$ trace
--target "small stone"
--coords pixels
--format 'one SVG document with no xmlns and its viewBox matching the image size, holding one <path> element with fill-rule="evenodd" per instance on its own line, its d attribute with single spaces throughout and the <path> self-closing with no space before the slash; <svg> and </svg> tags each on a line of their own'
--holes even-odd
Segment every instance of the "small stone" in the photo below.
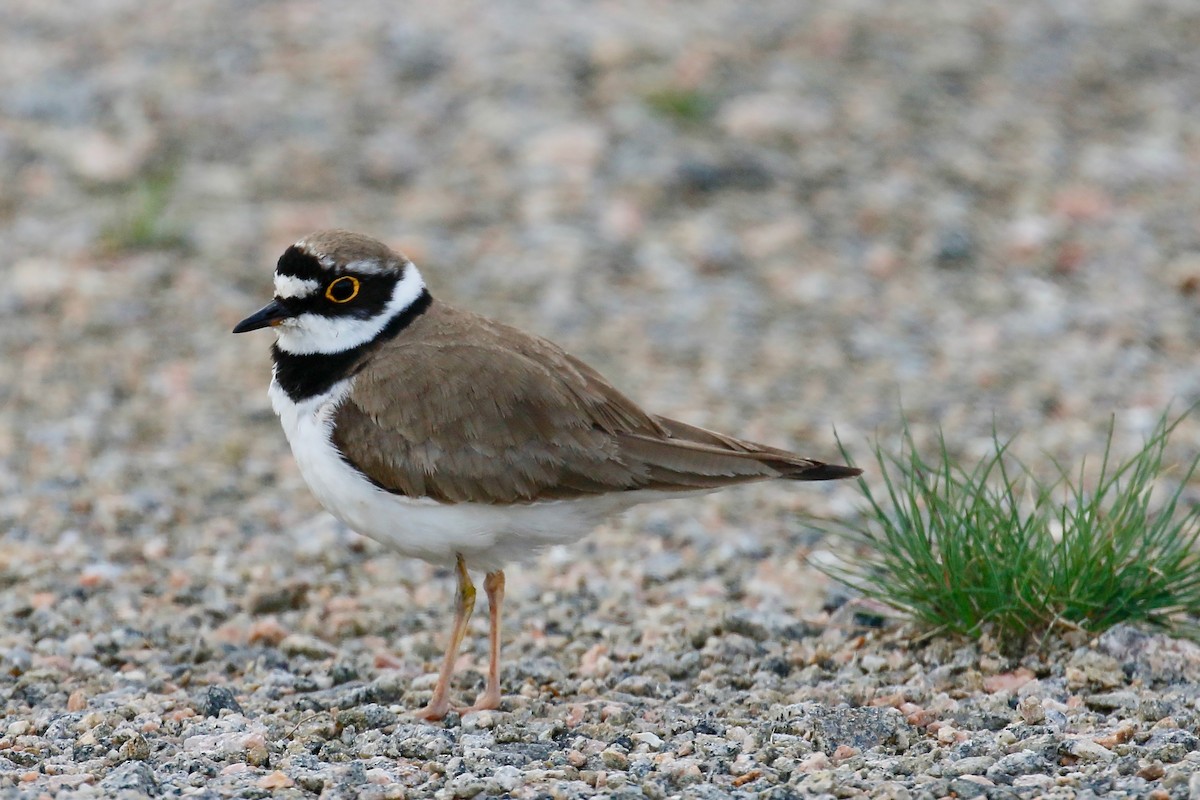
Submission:
<svg viewBox="0 0 1200 800">
<path fill-rule="evenodd" d="M 1113 626 L 1101 634 L 1097 642 L 1099 648 L 1109 655 L 1123 661 L 1140 655 L 1153 643 L 1154 637 L 1145 631 L 1140 630 L 1132 625 L 1121 624 Z"/>
<path fill-rule="evenodd" d="M 389 670 L 382 673 L 371 683 L 369 688 L 372 698 L 381 703 L 394 703 L 403 699 L 409 688 L 409 681 L 404 674 L 396 670 Z M 337 684 L 336 666 L 335 673 L 332 677 Z"/>
<path fill-rule="evenodd" d="M 966 757 L 946 765 L 942 769 L 942 774 L 946 777 L 955 777 L 967 775 L 984 775 L 991 766 L 996 763 L 996 759 L 990 756 L 978 756 L 976 757 Z"/>
<path fill-rule="evenodd" d="M 1028 774 L 1014 778 L 1011 785 L 1015 788 L 1028 788 L 1047 789 L 1055 785 L 1055 780 L 1052 776 L 1043 774 Z"/>
<path fill-rule="evenodd" d="M 590 175 L 604 151 L 606 136 L 604 129 L 597 125 L 579 123 L 563 125 L 540 132 L 526 140 L 524 155 L 530 165 L 536 167 L 551 167 L 562 171 L 564 178 L 580 180 Z"/>
<path fill-rule="evenodd" d="M 506 792 L 511 792 L 522 784 L 522 776 L 519 769 L 510 765 L 505 765 L 496 769 L 492 775 L 492 779 L 500 789 Z"/>
<path fill-rule="evenodd" d="M 968 265 L 974 257 L 975 249 L 974 238 L 969 230 L 958 228 L 949 228 L 939 233 L 937 240 L 935 259 L 936 264 L 943 268 L 954 268 Z"/>
<path fill-rule="evenodd" d="M 810 102 L 804 102 L 797 96 L 785 93 L 755 93 L 736 96 L 725 102 L 718 115 L 719 124 L 728 134 L 734 137 L 754 140 L 770 140 L 777 137 L 791 139 L 825 129 L 832 121 L 831 110 L 826 105 Z"/>
<path fill-rule="evenodd" d="M 330 669 L 330 678 L 335 686 L 359 679 L 359 674 L 354 664 L 343 661 L 339 661 Z"/>
<path fill-rule="evenodd" d="M 906 741 L 909 728 L 900 712 L 892 708 L 851 707 L 845 706 L 829 707 L 814 703 L 803 703 L 785 707 L 783 711 L 788 715 L 789 733 L 810 736 L 815 745 L 830 755 L 842 744 L 864 751 L 878 746 Z"/>
<path fill-rule="evenodd" d="M 818 752 L 809 755 L 797 764 L 796 770 L 803 773 L 813 773 L 818 771 L 827 770 L 831 765 L 829 757 L 822 752 Z"/>
<path fill-rule="evenodd" d="M 622 705 L 614 704 L 608 704 L 601 709 L 600 714 L 601 721 L 614 725 L 620 725 L 628 722 L 633 718 L 633 713 L 629 708 Z"/>
<path fill-rule="evenodd" d="M 304 607 L 309 586 L 305 582 L 290 582 L 284 585 L 255 588 L 251 590 L 246 599 L 246 608 L 250 613 L 255 614 L 277 613 Z"/>
<path fill-rule="evenodd" d="M 1102 746 L 1110 750 L 1118 745 L 1126 742 L 1133 738 L 1137 731 L 1136 725 L 1126 721 L 1121 724 L 1118 728 L 1102 736 L 1093 737 L 1093 741 Z"/>
<path fill-rule="evenodd" d="M 243 710 L 233 693 L 227 686 L 209 686 L 201 703 L 200 712 L 207 717 L 219 717 L 222 710 L 227 709 L 233 712 L 241 714 Z"/>
<path fill-rule="evenodd" d="M 1073 656 L 1065 672 L 1069 688 L 1077 689 L 1092 686 L 1108 690 L 1125 684 L 1125 676 L 1118 661 L 1113 657 L 1087 649 Z"/>
<path fill-rule="evenodd" d="M 678 760 L 673 766 L 671 773 L 672 777 L 678 785 L 683 786 L 703 782 L 704 776 L 699 766 L 694 759 L 687 758 Z"/>
<path fill-rule="evenodd" d="M 126 761 L 143 761 L 149 758 L 151 754 L 151 746 L 145 737 L 140 733 L 135 733 L 120 745 L 118 752 L 119 760 Z"/>
<path fill-rule="evenodd" d="M 450 781 L 448 787 L 453 798 L 473 798 L 487 790 L 486 783 L 472 773 L 467 772 L 456 776 Z"/>
<path fill-rule="evenodd" d="M 974 779 L 970 777 L 962 777 L 953 779 L 950 783 L 948 788 L 950 796 L 960 798 L 968 798 L 987 797 L 987 787 L 994 785 L 992 782 L 980 783 L 978 779 Z"/>
<path fill-rule="evenodd" d="M 290 788 L 295 786 L 295 781 L 287 775 L 281 771 L 277 770 L 257 780 L 257 787 L 270 790 Z"/>
<path fill-rule="evenodd" d="M 341 728 L 353 727 L 359 731 L 379 729 L 395 725 L 398 719 L 397 715 L 385 707 L 374 703 L 369 703 L 356 707 L 339 711 L 336 716 L 336 724 Z"/>
<path fill-rule="evenodd" d="M 1109 711 L 1120 709 L 1134 709 L 1138 707 L 1139 699 L 1137 693 L 1130 691 L 1118 691 L 1091 695 L 1083 699 L 1088 707 L 1096 710 Z"/>
<path fill-rule="evenodd" d="M 247 764 L 258 767 L 262 767 L 269 763 L 270 754 L 265 737 L 260 733 L 252 733 L 245 737 L 243 743 L 243 749 Z"/>
<path fill-rule="evenodd" d="M 911 800 L 912 795 L 908 788 L 901 783 L 896 781 L 887 781 L 872 789 L 872 796 L 881 800 Z"/>
<path fill-rule="evenodd" d="M 57 297 L 66 287 L 70 286 L 71 274 L 66 265 L 56 260 L 36 257 L 19 260 L 9 266 L 8 286 L 10 292 L 24 303 L 30 305 L 42 305 Z"/>
<path fill-rule="evenodd" d="M 1116 757 L 1113 752 L 1089 739 L 1079 738 L 1066 741 L 1062 749 L 1068 754 L 1081 760 L 1090 762 L 1095 761 L 1105 762 L 1110 761 Z"/>
<path fill-rule="evenodd" d="M 605 766 L 610 769 L 624 770 L 628 768 L 628 757 L 623 753 L 618 750 L 609 747 L 600 753 L 600 757 Z"/>
<path fill-rule="evenodd" d="M 686 160 L 677 167 L 674 181 L 675 187 L 682 192 L 697 192 L 704 193 L 718 191 L 724 189 L 738 189 L 750 191 L 760 191 L 769 188 L 773 182 L 773 174 L 763 166 L 747 159 L 725 163 L 714 163 L 692 160 Z"/>
<path fill-rule="evenodd" d="M 634 734 L 631 738 L 646 745 L 653 750 L 657 750 L 661 747 L 663 743 L 662 739 L 652 732 L 645 731 Z"/>
<path fill-rule="evenodd" d="M 856 748 L 845 744 L 837 746 L 831 757 L 834 763 L 840 762 L 860 754 L 860 751 Z"/>
<path fill-rule="evenodd" d="M 1028 724 L 1035 725 L 1040 723 L 1046 719 L 1046 712 L 1039 697 L 1027 696 L 1018 703 L 1018 711 L 1024 721 Z"/>
<path fill-rule="evenodd" d="M 1027 668 L 1022 667 L 1017 670 L 988 676 L 983 681 L 983 687 L 988 693 L 1009 692 L 1014 692 L 1035 679 L 1034 673 Z"/>
<path fill-rule="evenodd" d="M 1000 757 L 991 767 L 986 770 L 986 776 L 994 780 L 998 780 L 1004 777 L 1024 775 L 1042 772 L 1051 767 L 1048 759 L 1039 752 L 1032 750 L 1023 750 Z"/>
<path fill-rule="evenodd" d="M 662 695 L 664 688 L 663 682 L 647 675 L 631 675 L 618 682 L 614 688 L 617 691 L 639 697 L 656 697 Z"/>
<path fill-rule="evenodd" d="M 249 644 L 264 644 L 272 646 L 278 645 L 289 635 L 289 631 L 273 616 L 268 616 L 261 619 L 255 620 L 249 627 L 247 640 Z"/>
<path fill-rule="evenodd" d="M 67 162 L 75 174 L 89 182 L 100 184 L 126 183 L 132 181 L 142 170 L 152 154 L 156 141 L 151 128 L 147 124 L 135 134 L 120 139 L 106 130 L 87 129 L 76 132 L 65 138 Z"/>
<path fill-rule="evenodd" d="M 923 728 L 932 724 L 936 719 L 936 713 L 910 702 L 905 702 L 900 705 L 898 709 L 905 717 L 906 722 L 911 725 Z"/>
<path fill-rule="evenodd" d="M 1190 732 L 1180 729 L 1164 728 L 1166 729 L 1155 729 L 1148 740 L 1143 745 L 1143 755 L 1147 758 L 1160 760 L 1165 763 L 1175 763 L 1184 759 L 1188 754 L 1200 748 L 1200 740 Z"/>
<path fill-rule="evenodd" d="M 885 669 L 888 663 L 885 657 L 875 654 L 867 654 L 862 657 L 859 662 L 862 669 L 868 673 L 876 673 Z"/>
<path fill-rule="evenodd" d="M 282 640 L 279 645 L 281 651 L 286 655 L 304 657 L 316 660 L 334 657 L 337 653 L 336 648 L 324 641 L 316 637 L 302 634 L 291 634 Z"/>
<path fill-rule="evenodd" d="M 116 796 L 127 791 L 135 796 L 157 796 L 160 792 L 160 786 L 151 768 L 143 761 L 128 761 L 116 767 L 101 780 L 98 786 L 106 796 Z"/>
<path fill-rule="evenodd" d="M 475 710 L 465 714 L 462 718 L 461 723 L 464 730 L 486 730 L 494 728 L 497 720 L 495 712 L 488 710 Z"/>
<path fill-rule="evenodd" d="M 95 776 L 89 773 L 75 773 L 71 774 L 54 775 L 50 777 L 49 784 L 52 793 L 78 789 L 82 785 L 91 783 L 95 780 Z"/>
<path fill-rule="evenodd" d="M 394 779 L 390 773 L 383 769 L 379 768 L 373 768 L 365 771 L 365 776 L 368 783 L 383 786 L 392 783 Z"/>
</svg>

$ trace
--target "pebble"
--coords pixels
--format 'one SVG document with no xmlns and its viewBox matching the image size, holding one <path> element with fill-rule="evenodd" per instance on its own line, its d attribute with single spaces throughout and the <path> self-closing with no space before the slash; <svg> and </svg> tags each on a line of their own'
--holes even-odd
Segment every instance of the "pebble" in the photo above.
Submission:
<svg viewBox="0 0 1200 800">
<path fill-rule="evenodd" d="M 279 648 L 286 656 L 296 656 L 314 659 L 323 659 L 335 657 L 339 653 L 334 646 L 316 637 L 302 634 L 289 634 L 280 641 Z"/>
<path fill-rule="evenodd" d="M 1046 719 L 1046 711 L 1040 699 L 1034 696 L 1027 696 L 1018 703 L 1018 710 L 1022 718 L 1026 723 L 1033 724 L 1038 724 Z"/>
<path fill-rule="evenodd" d="M 269 790 L 276 790 L 290 788 L 295 786 L 295 782 L 283 772 L 277 770 L 257 780 L 257 785 L 261 788 Z"/>
<path fill-rule="evenodd" d="M 200 708 L 201 713 L 208 717 L 219 717 L 222 710 L 228 710 L 240 714 L 244 712 L 230 688 L 223 686 L 209 686 L 205 692 Z"/>
<path fill-rule="evenodd" d="M 1083 738 L 1067 739 L 1063 748 L 1067 753 L 1083 761 L 1110 761 L 1117 757 L 1112 751 L 1093 741 Z"/>
<path fill-rule="evenodd" d="M 1000 757 L 986 772 L 987 776 L 994 779 L 1024 775 L 1037 772 L 1041 772 L 1049 766 L 1049 762 L 1045 756 L 1038 752 L 1030 750 L 1023 750 Z"/>
<path fill-rule="evenodd" d="M 947 765 L 941 769 L 942 775 L 949 777 L 968 775 L 984 775 L 996 762 L 996 758 L 989 756 L 966 757 Z"/>
<path fill-rule="evenodd" d="M 1104 711 L 1110 711 L 1118 709 L 1133 709 L 1138 707 L 1140 699 L 1137 693 L 1130 691 L 1118 691 L 1093 694 L 1086 697 L 1085 702 L 1091 708 Z"/>
</svg>

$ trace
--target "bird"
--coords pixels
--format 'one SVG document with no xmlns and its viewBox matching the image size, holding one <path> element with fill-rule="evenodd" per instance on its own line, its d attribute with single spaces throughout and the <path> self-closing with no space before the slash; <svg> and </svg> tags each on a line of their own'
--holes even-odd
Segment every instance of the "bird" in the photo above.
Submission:
<svg viewBox="0 0 1200 800">
<path fill-rule="evenodd" d="M 489 607 L 489 657 L 484 691 L 463 712 L 500 708 L 500 620 L 505 588 L 505 565 L 530 560 L 548 546 L 575 542 L 605 519 L 642 502 L 702 494 L 737 484 L 774 479 L 820 481 L 855 477 L 862 471 L 718 433 L 643 410 L 587 364 L 545 339 L 434 299 L 411 260 L 370 236 L 344 230 L 323 230 L 306 236 L 287 248 L 275 266 L 272 301 L 234 326 L 233 334 L 272 327 L 276 335 L 269 395 L 304 481 L 323 507 L 349 528 L 409 556 L 454 569 L 457 587 L 453 622 L 432 698 L 415 716 L 433 722 L 451 712 L 450 683 L 477 593 L 469 571 L 483 572 Z"/>
</svg>

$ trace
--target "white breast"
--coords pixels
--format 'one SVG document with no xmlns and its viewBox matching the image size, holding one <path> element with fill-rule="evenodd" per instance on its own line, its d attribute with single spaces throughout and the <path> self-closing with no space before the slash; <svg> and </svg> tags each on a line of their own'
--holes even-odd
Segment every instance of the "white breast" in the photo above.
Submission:
<svg viewBox="0 0 1200 800">
<path fill-rule="evenodd" d="M 353 387 L 353 378 L 337 384 L 324 394 L 298 403 L 292 401 L 273 379 L 269 393 L 272 405 L 279 417 L 302 475 L 319 502 L 331 513 L 355 531 L 394 548 L 403 554 L 439 564 L 453 564 L 456 554 L 462 554 L 471 568 L 491 571 L 502 568 L 508 562 L 529 560 L 546 546 L 576 541 L 607 517 L 642 502 L 679 496 L 655 491 L 631 491 L 574 500 L 560 500 L 514 505 L 463 503 L 447 504 L 424 498 L 410 498 L 379 489 L 343 460 L 331 441 L 334 412 Z"/>
</svg>

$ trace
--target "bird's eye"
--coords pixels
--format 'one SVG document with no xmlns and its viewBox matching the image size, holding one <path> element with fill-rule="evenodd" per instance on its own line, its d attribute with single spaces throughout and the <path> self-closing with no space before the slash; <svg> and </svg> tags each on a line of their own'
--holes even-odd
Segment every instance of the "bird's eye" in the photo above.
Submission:
<svg viewBox="0 0 1200 800">
<path fill-rule="evenodd" d="M 342 276 L 331 282 L 327 287 L 325 293 L 325 297 L 329 300 L 336 303 L 345 303 L 355 298 L 359 292 L 360 284 L 359 280 L 352 276 Z"/>
</svg>

